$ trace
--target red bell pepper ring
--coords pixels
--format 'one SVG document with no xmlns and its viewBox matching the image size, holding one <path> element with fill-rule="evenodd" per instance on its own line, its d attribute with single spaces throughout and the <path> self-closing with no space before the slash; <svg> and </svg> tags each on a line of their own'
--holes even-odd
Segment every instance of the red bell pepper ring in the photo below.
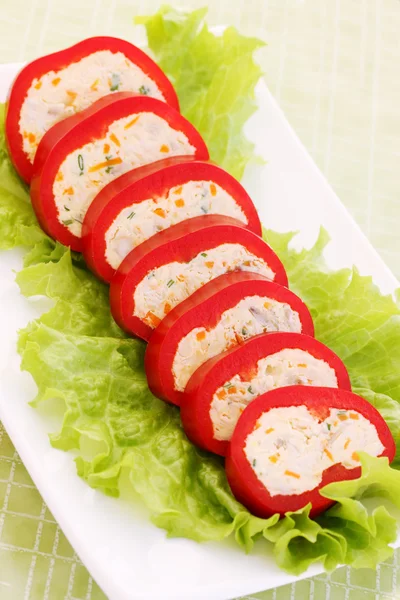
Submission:
<svg viewBox="0 0 400 600">
<path fill-rule="evenodd" d="M 135 125 L 140 125 L 142 119 L 154 118 L 167 127 L 170 135 L 183 136 L 187 141 L 187 152 L 182 149 L 181 154 L 190 153 L 203 161 L 209 158 L 207 147 L 197 130 L 179 113 L 164 102 L 145 96 L 139 96 L 126 92 L 120 92 L 102 98 L 86 109 L 54 125 L 41 140 L 35 158 L 31 190 L 32 203 L 40 224 L 48 235 L 77 251 L 82 251 L 81 227 L 76 223 L 81 224 L 88 207 L 95 196 L 105 185 L 123 173 L 135 167 L 152 162 L 171 149 L 162 139 L 157 141 L 147 156 L 137 160 L 128 157 L 134 143 L 141 152 L 141 145 L 138 140 L 146 147 L 148 132 L 142 127 L 136 131 Z M 126 123 L 120 140 L 109 130 L 116 123 Z M 76 205 L 72 212 L 62 212 L 70 209 L 68 205 L 72 198 Z M 56 197 L 52 186 L 62 188 Z M 85 147 L 92 149 L 85 154 Z M 73 159 L 73 167 L 67 162 Z"/>
<path fill-rule="evenodd" d="M 262 394 L 276 386 L 282 387 L 300 382 L 304 385 L 319 385 L 306 376 L 308 364 L 311 360 L 311 373 L 318 369 L 317 376 L 326 378 L 330 383 L 329 387 L 351 390 L 351 385 L 347 369 L 339 357 L 331 350 L 313 337 L 299 333 L 272 332 L 257 336 L 207 361 L 196 370 L 187 384 L 181 404 L 181 417 L 185 432 L 190 440 L 203 449 L 225 456 L 228 450 L 230 437 L 240 415 L 246 407 Z M 285 361 L 291 363 L 289 378 L 293 383 L 279 384 L 280 370 L 285 368 Z M 296 360 L 294 353 L 283 355 L 287 350 L 301 352 L 300 357 Z M 263 366 L 264 381 L 260 381 L 260 371 L 259 360 Z M 277 370 L 273 370 L 274 361 L 279 357 L 280 352 L 283 360 L 277 362 Z M 225 418 L 223 420 L 219 413 L 222 409 Z M 269 365 L 268 374 L 264 372 Z M 230 412 L 230 420 L 226 420 Z"/>
<path fill-rule="evenodd" d="M 217 215 L 205 215 L 183 221 L 151 237 L 129 253 L 120 266 L 111 282 L 110 289 L 110 299 L 111 311 L 115 320 L 122 328 L 138 337 L 148 340 L 159 323 L 171 310 L 195 291 L 213 279 L 227 272 L 242 269 L 247 272 L 260 273 L 282 285 L 286 286 L 288 282 L 285 270 L 280 260 L 274 252 L 259 236 L 244 228 L 240 222 L 234 219 Z M 171 280 L 171 263 L 180 265 L 179 272 Z M 244 253 L 236 259 L 229 257 L 240 245 Z M 221 246 L 225 244 L 226 260 L 221 260 Z"/>
<path fill-rule="evenodd" d="M 95 198 L 87 211 L 82 230 L 83 254 L 88 265 L 98 277 L 108 282 L 112 280 L 115 270 L 106 256 L 107 248 L 107 235 L 116 219 L 124 217 L 124 221 L 129 227 L 129 234 L 124 230 L 124 243 L 127 239 L 131 249 L 158 231 L 188 218 L 188 209 L 192 212 L 192 216 L 202 215 L 206 211 L 210 214 L 228 214 L 230 209 L 232 217 L 240 213 L 243 218 L 242 225 L 261 237 L 261 224 L 253 202 L 239 182 L 221 168 L 211 162 L 197 160 L 192 157 L 172 157 L 133 170 L 119 177 L 104 187 Z M 147 230 L 139 236 L 137 228 L 139 216 L 136 216 L 139 208 L 140 221 L 144 218 L 141 203 L 150 199 L 154 201 L 145 216 L 152 219 L 151 233 Z M 201 190 L 208 190 L 206 200 L 198 200 L 199 191 L 189 186 L 188 192 L 189 198 L 183 199 L 179 192 L 186 184 L 197 183 Z M 222 212 L 219 197 L 219 189 L 232 197 L 228 211 Z M 163 207 L 160 217 L 154 210 L 154 204 L 163 199 Z"/>
<path fill-rule="evenodd" d="M 299 297 L 287 288 L 254 273 L 234 272 L 216 278 L 197 291 L 171 311 L 161 322 L 151 336 L 145 355 L 145 368 L 149 386 L 154 395 L 176 405 L 180 405 L 184 397 L 183 391 L 193 372 L 207 360 L 259 333 L 272 330 L 286 331 L 291 330 L 314 336 L 313 320 L 308 309 Z M 179 356 L 178 352 L 190 339 L 190 348 L 194 347 L 194 355 L 185 355 L 186 361 L 178 361 Z M 214 344 L 218 326 L 223 328 L 224 335 L 220 342 Z M 224 327 L 226 316 L 231 314 L 234 325 L 228 330 Z M 213 346 L 209 346 L 209 341 L 213 341 Z M 278 314 L 282 316 L 279 322 Z"/>
<path fill-rule="evenodd" d="M 283 515 L 288 512 L 299 510 L 308 504 L 312 505 L 310 514 L 313 518 L 332 505 L 333 501 L 322 496 L 318 491 L 329 483 L 358 478 L 361 474 L 358 452 L 367 449 L 357 446 L 357 435 L 365 420 L 373 426 L 370 430 L 380 448 L 375 455 L 387 457 L 391 462 L 395 454 L 395 444 L 387 424 L 377 410 L 363 398 L 347 390 L 318 387 L 292 386 L 270 391 L 260 396 L 245 409 L 237 424 L 230 443 L 225 463 L 226 473 L 231 489 L 237 500 L 243 504 L 255 515 L 264 518 L 276 513 Z M 299 441 L 300 435 L 297 430 L 296 437 L 285 436 L 280 430 L 273 430 L 275 409 L 291 409 L 291 420 L 296 412 L 305 408 L 316 424 L 318 437 L 313 436 L 316 446 L 309 446 L 303 433 L 304 440 Z M 318 467 L 319 482 L 309 489 L 307 464 L 312 465 L 315 460 Z M 275 493 L 278 489 L 294 486 L 307 489 L 298 493 Z M 291 451 L 298 452 L 299 456 L 295 464 L 289 464 Z M 258 441 L 264 453 L 259 461 L 255 456 Z M 324 462 L 317 462 L 324 456 Z M 275 445 L 274 440 L 280 441 Z"/>
<path fill-rule="evenodd" d="M 47 55 L 31 62 L 20 71 L 14 81 L 9 92 L 5 124 L 6 139 L 12 161 L 17 171 L 22 178 L 29 183 L 32 177 L 33 160 L 29 158 L 29 153 L 24 151 L 24 133 L 20 127 L 21 112 L 30 89 L 35 88 L 39 90 L 42 86 L 42 78 L 48 74 L 55 75 L 51 82 L 55 89 L 62 79 L 61 71 L 73 64 L 77 63 L 98 52 L 109 51 L 113 54 L 122 53 L 124 57 L 143 72 L 144 76 L 150 78 L 167 103 L 179 111 L 178 98 L 172 85 L 164 73 L 152 59 L 137 47 L 124 40 L 112 37 L 102 36 L 86 39 L 64 50 Z M 109 84 L 103 94 L 97 89 L 101 83 L 101 72 L 97 73 L 92 64 L 88 64 L 79 80 L 85 86 L 83 92 L 93 96 L 93 102 L 103 95 L 111 93 L 120 87 L 120 82 L 110 80 Z M 50 110 L 55 106 L 52 125 L 69 114 L 79 109 L 73 104 L 77 94 L 71 88 L 65 91 L 65 101 L 62 112 L 58 101 L 56 105 L 49 99 L 47 104 Z M 143 86 L 131 90 L 127 83 L 122 83 L 123 91 L 152 94 L 150 88 Z M 40 136 L 31 132 L 25 132 L 26 137 L 30 135 L 36 137 L 32 142 L 36 145 L 40 140 Z M 37 119 L 37 114 L 32 116 Z M 49 128 L 48 122 L 45 128 Z"/>
</svg>

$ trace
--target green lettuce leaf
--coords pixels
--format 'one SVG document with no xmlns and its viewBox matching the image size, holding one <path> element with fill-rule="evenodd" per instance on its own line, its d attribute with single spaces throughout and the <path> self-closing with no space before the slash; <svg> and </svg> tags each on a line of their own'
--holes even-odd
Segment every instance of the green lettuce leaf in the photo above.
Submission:
<svg viewBox="0 0 400 600">
<path fill-rule="evenodd" d="M 29 195 L 29 191 L 25 184 L 21 181 L 14 169 L 9 158 L 6 145 L 4 129 L 5 106 L 0 104 L 0 195 L 1 199 L 0 208 L 0 249 L 8 249 L 17 246 L 24 246 L 31 247 L 45 238 L 46 236 L 40 228 L 38 224 L 31 205 Z"/>
<path fill-rule="evenodd" d="M 153 16 L 136 18 L 135 22 L 145 25 L 149 47 L 158 63 L 172 80 L 179 97 L 182 113 L 193 123 L 203 136 L 210 150 L 211 158 L 239 179 L 242 177 L 246 164 L 254 158 L 254 146 L 243 134 L 243 125 L 256 109 L 254 89 L 261 75 L 261 70 L 253 57 L 255 51 L 265 44 L 258 39 L 241 36 L 235 28 L 229 26 L 219 37 L 210 32 L 204 20 L 207 10 L 203 8 L 188 14 L 165 5 Z M 178 48 L 185 48 L 181 53 Z"/>
<path fill-rule="evenodd" d="M 39 390 L 32 404 L 46 413 L 61 405 L 63 418 L 60 430 L 50 436 L 53 447 L 75 451 L 78 474 L 90 485 L 111 495 L 125 494 L 146 505 L 152 521 L 172 536 L 185 536 L 198 541 L 221 540 L 232 534 L 240 546 L 250 552 L 255 539 L 263 538 L 272 548 L 279 567 L 298 575 L 317 560 L 329 570 L 340 564 L 352 564 L 359 567 L 373 566 L 390 556 L 397 523 L 382 504 L 383 500 L 400 506 L 400 472 L 388 466 L 386 459 L 377 459 L 362 454 L 362 476 L 357 480 L 328 485 L 322 493 L 338 503 L 316 520 L 309 518 L 309 507 L 280 519 L 275 515 L 269 519 L 257 519 L 234 499 L 227 483 L 221 459 L 199 450 L 187 440 L 180 423 L 178 410 L 156 399 L 149 391 L 143 368 L 144 343 L 125 337 L 110 315 L 107 288 L 86 269 L 81 257 L 49 239 L 37 225 L 26 189 L 12 169 L 4 143 L 4 127 L 0 126 L 0 244 L 3 249 L 21 245 L 29 249 L 17 281 L 24 296 L 44 295 L 52 300 L 54 307 L 20 332 L 18 349 L 22 357 L 22 368 L 32 374 Z M 393 298 L 382 296 L 369 277 L 361 277 L 356 270 L 328 271 L 322 254 L 328 239 L 323 231 L 314 247 L 298 253 L 291 249 L 292 234 L 264 233 L 284 262 L 293 288 L 309 305 L 315 320 L 317 336 L 340 355 L 349 369 L 355 390 L 373 404 L 386 419 L 397 443 L 400 438 L 400 310 Z M 240 137 L 248 106 L 252 107 L 256 68 L 250 57 L 257 44 L 228 29 L 222 38 L 215 38 L 202 24 L 203 10 L 187 15 L 165 8 L 145 22 L 151 48 L 177 84 L 185 114 L 202 126 L 212 154 L 226 166 L 237 163 L 240 170 L 253 151 Z M 238 91 L 221 89 L 221 102 L 216 95 L 219 82 L 232 81 L 235 71 Z M 230 135 L 228 111 L 235 125 Z M 372 497 L 376 507 L 367 507 Z M 235 146 L 241 147 L 236 159 Z M 393 466 L 400 466 L 397 456 Z"/>
</svg>

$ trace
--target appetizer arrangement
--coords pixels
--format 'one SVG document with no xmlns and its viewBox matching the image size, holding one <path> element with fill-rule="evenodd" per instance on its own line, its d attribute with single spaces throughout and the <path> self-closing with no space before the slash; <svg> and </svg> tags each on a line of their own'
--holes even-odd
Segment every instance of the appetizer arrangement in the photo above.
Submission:
<svg viewBox="0 0 400 600">
<path fill-rule="evenodd" d="M 93 444 L 93 458 L 77 457 L 78 472 L 93 486 L 117 495 L 122 467 L 131 468 L 131 484 L 154 510 L 154 521 L 172 534 L 201 539 L 220 539 L 233 532 L 247 550 L 257 532 L 278 546 L 277 559 L 281 567 L 299 573 L 315 560 L 322 560 L 328 569 L 343 561 L 366 566 L 389 556 L 394 520 L 382 506 L 370 515 L 355 496 L 370 486 L 399 503 L 400 475 L 388 465 L 395 459 L 396 447 L 390 428 L 398 407 L 373 396 L 351 360 L 359 389 L 352 389 L 339 328 L 348 326 L 345 316 L 349 274 L 341 271 L 329 298 L 330 275 L 314 266 L 322 247 L 298 255 L 287 247 L 291 237 L 270 233 L 270 245 L 264 240 L 256 209 L 238 179 L 246 159 L 231 146 L 243 134 L 223 119 L 225 130 L 211 132 L 193 119 L 197 99 L 205 107 L 212 82 L 200 79 L 179 84 L 185 58 L 173 74 L 182 106 L 190 106 L 182 117 L 175 89 L 162 69 L 142 51 L 124 40 L 99 36 L 24 66 L 11 87 L 5 115 L 5 138 L 9 155 L 2 149 L 1 167 L 13 181 L 14 205 L 0 186 L 4 217 L 11 222 L 8 245 L 23 244 L 32 247 L 17 283 L 26 295 L 44 294 L 57 300 L 53 309 L 19 335 L 24 367 L 31 371 L 39 386 L 38 400 L 62 397 L 66 405 L 63 429 L 51 442 L 65 450 Z M 248 107 L 259 74 L 251 55 L 258 44 L 229 30 L 219 39 L 204 28 L 196 34 L 204 12 L 180 15 L 169 34 L 159 23 L 167 16 L 172 23 L 174 12 L 165 7 L 157 17 L 144 20 L 151 40 L 164 51 L 167 69 L 174 36 L 186 34 L 187 52 L 205 78 L 225 68 L 231 45 L 242 46 L 242 59 L 248 60 Z M 212 161 L 223 138 L 228 167 L 237 158 L 237 178 Z M 30 200 L 43 234 L 25 204 L 24 186 L 9 169 L 9 159 L 30 188 Z M 393 300 L 382 298 L 374 288 L 369 296 L 386 305 L 377 314 L 397 314 Z M 370 361 L 367 336 L 352 350 Z M 326 319 L 325 331 L 336 331 L 334 338 L 320 333 L 321 319 Z M 356 542 L 345 524 L 350 522 L 363 541 Z M 177 481 L 182 502 L 171 498 Z M 374 329 L 375 311 L 368 309 Z M 393 413 L 386 421 L 387 405 Z"/>
</svg>

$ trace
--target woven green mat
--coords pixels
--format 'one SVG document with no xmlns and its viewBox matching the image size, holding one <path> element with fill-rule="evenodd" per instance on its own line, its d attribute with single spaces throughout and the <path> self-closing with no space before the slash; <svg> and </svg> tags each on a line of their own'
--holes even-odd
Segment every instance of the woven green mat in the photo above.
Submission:
<svg viewBox="0 0 400 600">
<path fill-rule="evenodd" d="M 340 197 L 395 274 L 400 278 L 400 109 L 400 0 L 215 0 L 210 2 L 209 19 L 210 24 L 234 24 L 243 32 L 263 38 L 269 45 L 260 55 L 267 84 L 305 145 Z M 82 565 L 41 498 L 0 424 L 0 600 L 101 600 L 104 596 Z M 0 62 L 22 61 L 69 45 L 78 39 L 97 34 L 112 34 L 138 42 L 141 36 L 132 29 L 133 15 L 155 12 L 161 3 L 154 0 L 0 0 Z M 332 573 L 249 597 L 268 600 L 394 600 L 400 597 L 399 550 L 391 560 L 379 566 L 376 571 L 342 568 Z M 186 0 L 181 4 L 188 8 L 204 6 L 204 0 Z"/>
</svg>

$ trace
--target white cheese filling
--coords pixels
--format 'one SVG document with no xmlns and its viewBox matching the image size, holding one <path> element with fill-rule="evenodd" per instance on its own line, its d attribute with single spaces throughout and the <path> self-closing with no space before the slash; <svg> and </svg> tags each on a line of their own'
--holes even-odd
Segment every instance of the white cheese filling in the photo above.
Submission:
<svg viewBox="0 0 400 600">
<path fill-rule="evenodd" d="M 314 357 L 306 351 L 301 349 L 285 349 L 258 360 L 254 376 L 249 376 L 243 379 L 239 375 L 235 375 L 214 393 L 210 407 L 210 416 L 213 426 L 214 438 L 218 440 L 230 440 L 239 417 L 248 404 L 258 396 L 272 389 L 282 387 L 294 385 L 319 386 L 324 387 L 337 388 L 338 384 L 335 370 L 325 361 Z"/>
<path fill-rule="evenodd" d="M 151 112 L 143 112 L 119 119 L 111 123 L 103 137 L 86 144 L 70 153 L 60 166 L 53 185 L 53 192 L 58 212 L 58 219 L 75 235 L 80 237 L 84 217 L 95 195 L 108 183 L 129 170 L 170 156 L 195 154 L 195 150 L 184 133 L 174 129 L 161 117 Z"/>
<path fill-rule="evenodd" d="M 151 96 L 163 101 L 165 98 L 154 81 L 121 52 L 114 53 L 108 50 L 102 50 L 87 56 L 58 71 L 49 71 L 40 77 L 33 80 L 22 105 L 19 123 L 19 130 L 23 138 L 23 149 L 32 163 L 38 146 L 45 132 L 55 123 L 84 109 L 100 98 L 115 91 L 128 91 Z"/>
<path fill-rule="evenodd" d="M 263 332 L 274 331 L 301 332 L 302 327 L 298 312 L 291 308 L 289 304 L 280 302 L 267 297 L 255 296 L 249 296 L 240 300 L 237 305 L 221 314 L 219 321 L 211 330 L 204 327 L 197 327 L 180 340 L 174 357 L 172 369 L 175 389 L 179 391 L 183 391 L 190 377 L 198 367 L 209 359 L 247 339 Z"/>
<path fill-rule="evenodd" d="M 358 452 L 363 451 L 373 456 L 379 456 L 384 450 L 375 426 L 358 412 L 350 410 L 330 409 L 329 417 L 321 422 L 303 406 L 291 406 L 271 409 L 259 418 L 254 429 L 247 437 L 244 452 L 255 474 L 271 495 L 296 495 L 312 490 L 321 483 L 324 470 L 337 463 L 342 463 L 348 470 L 360 465 Z"/>
<path fill-rule="evenodd" d="M 227 272 L 237 270 L 255 272 L 273 280 L 276 275 L 263 260 L 250 252 L 242 244 L 232 243 L 226 243 L 209 250 L 200 253 L 187 263 L 177 261 L 168 263 L 150 271 L 147 275 L 136 287 L 134 294 L 135 309 L 133 314 L 143 320 L 152 327 L 167 314 L 173 308 L 209 281 Z"/>
<path fill-rule="evenodd" d="M 116 270 L 122 261 L 132 249 L 158 232 L 192 217 L 201 216 L 205 214 L 217 214 L 232 217 L 247 225 L 248 220 L 244 212 L 232 196 L 216 183 L 202 180 L 198 181 L 190 181 L 170 189 L 163 196 L 151 198 L 135 203 L 121 211 L 105 234 L 106 248 L 105 255 L 107 262 Z"/>
</svg>

